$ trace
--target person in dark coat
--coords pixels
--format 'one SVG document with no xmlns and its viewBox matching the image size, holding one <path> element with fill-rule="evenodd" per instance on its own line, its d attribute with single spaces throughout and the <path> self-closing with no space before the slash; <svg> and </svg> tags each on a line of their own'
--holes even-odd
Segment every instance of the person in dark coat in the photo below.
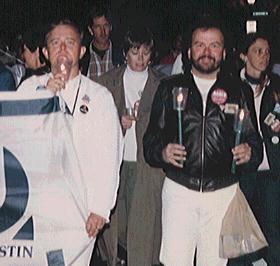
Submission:
<svg viewBox="0 0 280 266">
<path fill-rule="evenodd" d="M 222 266 L 226 265 L 227 259 L 219 257 L 219 241 L 223 218 L 238 188 L 238 176 L 242 173 L 255 171 L 262 159 L 262 148 L 258 134 L 253 126 L 251 118 L 247 117 L 247 128 L 243 131 L 241 141 L 235 142 L 234 117 L 235 111 L 246 109 L 247 99 L 243 90 L 250 90 L 248 86 L 221 67 L 226 55 L 224 34 L 221 28 L 222 23 L 210 18 L 204 18 L 192 27 L 190 34 L 186 39 L 190 41 L 183 50 L 183 57 L 184 61 L 190 60 L 190 69 L 185 68 L 184 74 L 176 75 L 162 81 L 155 95 L 151 111 L 150 121 L 143 139 L 145 161 L 151 166 L 163 169 L 166 175 L 162 191 L 162 240 L 160 254 L 160 262 L 166 266 L 193 265 L 194 257 L 196 250 L 196 266 L 202 266 L 209 265 Z M 236 172 L 232 170 L 232 161 L 236 167 Z"/>
<path fill-rule="evenodd" d="M 250 175 L 250 178 L 246 176 L 240 179 L 240 186 L 244 193 L 254 212 L 268 242 L 267 255 L 263 255 L 263 252 L 256 253 L 246 257 L 233 260 L 229 263 L 230 266 L 235 265 L 252 265 L 252 262 L 263 256 L 269 266 L 276 266 L 280 265 L 280 155 L 280 78 L 269 71 L 270 57 L 270 42 L 268 37 L 262 33 L 250 33 L 244 37 L 240 43 L 239 53 L 244 65 L 240 72 L 240 78 L 250 86 L 254 95 L 254 110 L 257 121 L 257 128 L 262 137 L 263 151 L 263 160 L 256 172 Z"/>
<path fill-rule="evenodd" d="M 163 182 L 164 174 L 161 169 L 157 169 L 148 165 L 144 159 L 142 141 L 143 136 L 148 124 L 151 110 L 152 101 L 160 81 L 164 76 L 150 66 L 153 57 L 154 49 L 154 43 L 152 34 L 150 30 L 140 25 L 130 29 L 125 36 L 123 52 L 125 56 L 125 60 L 126 64 L 118 68 L 115 68 L 106 73 L 98 79 L 99 83 L 105 86 L 111 91 L 117 107 L 123 131 L 125 142 L 124 156 L 122 165 L 120 185 L 115 212 L 112 216 L 109 228 L 105 230 L 98 242 L 104 246 L 101 249 L 108 264 L 113 266 L 118 261 L 117 256 L 118 245 L 127 252 L 127 265 L 134 266 L 149 266 L 159 264 L 159 254 L 161 238 L 161 191 Z"/>
</svg>

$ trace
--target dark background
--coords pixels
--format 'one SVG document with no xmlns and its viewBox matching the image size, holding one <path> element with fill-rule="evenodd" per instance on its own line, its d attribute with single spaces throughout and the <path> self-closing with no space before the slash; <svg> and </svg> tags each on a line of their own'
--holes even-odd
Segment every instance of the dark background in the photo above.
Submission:
<svg viewBox="0 0 280 266">
<path fill-rule="evenodd" d="M 272 9 L 280 5 L 280 0 L 257 0 L 254 6 L 248 6 L 247 1 L 237 0 L 148 0 L 105 0 L 106 4 L 111 8 L 113 20 L 113 40 L 117 43 L 121 44 L 124 33 L 131 24 L 138 23 L 148 25 L 152 30 L 155 36 L 156 44 L 159 54 L 164 54 L 167 50 L 174 35 L 179 30 L 183 30 L 195 19 L 206 13 L 210 13 L 222 18 L 231 36 L 231 46 L 234 47 L 241 34 L 245 34 L 245 21 L 253 16 L 253 11 L 266 11 L 269 16 L 254 16 L 259 22 L 259 30 L 264 30 L 272 36 L 274 40 L 279 39 L 279 7 L 277 11 Z M 17 36 L 30 28 L 39 27 L 44 24 L 60 18 L 68 17 L 74 20 L 84 27 L 86 16 L 91 5 L 96 2 L 100 2 L 102 0 L 67 0 L 0 0 L 0 40 L 7 45 L 13 50 L 13 45 Z"/>
</svg>

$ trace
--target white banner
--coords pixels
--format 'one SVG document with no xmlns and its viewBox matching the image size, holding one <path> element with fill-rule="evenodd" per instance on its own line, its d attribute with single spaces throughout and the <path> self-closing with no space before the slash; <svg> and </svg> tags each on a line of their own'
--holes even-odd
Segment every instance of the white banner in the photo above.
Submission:
<svg viewBox="0 0 280 266">
<path fill-rule="evenodd" d="M 17 93 L 0 93 L 0 265 L 49 266 L 76 265 L 80 266 L 88 265 L 93 246 L 93 240 L 88 238 L 85 228 L 85 223 L 87 216 L 87 209 L 85 197 L 85 187 L 72 141 L 71 127 L 72 117 L 64 114 L 58 110 L 58 98 L 52 97 L 48 91 L 39 91 L 30 96 Z"/>
</svg>

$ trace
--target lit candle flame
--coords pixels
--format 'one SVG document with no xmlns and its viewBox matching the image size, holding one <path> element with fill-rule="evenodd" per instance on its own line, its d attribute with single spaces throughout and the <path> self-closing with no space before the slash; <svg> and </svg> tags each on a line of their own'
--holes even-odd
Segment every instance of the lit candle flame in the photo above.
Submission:
<svg viewBox="0 0 280 266">
<path fill-rule="evenodd" d="M 254 5 L 255 1 L 256 0 L 247 0 L 248 4 L 253 5 Z"/>
<path fill-rule="evenodd" d="M 245 114 L 244 109 L 241 109 L 240 112 L 239 117 L 239 121 L 243 122 L 242 121 L 244 120 L 245 116 Z"/>
<path fill-rule="evenodd" d="M 61 72 L 64 72 L 66 69 L 65 65 L 63 64 L 61 64 L 60 68 Z"/>
<path fill-rule="evenodd" d="M 177 97 L 177 100 L 178 104 L 181 104 L 183 100 L 183 93 L 179 93 Z"/>
</svg>

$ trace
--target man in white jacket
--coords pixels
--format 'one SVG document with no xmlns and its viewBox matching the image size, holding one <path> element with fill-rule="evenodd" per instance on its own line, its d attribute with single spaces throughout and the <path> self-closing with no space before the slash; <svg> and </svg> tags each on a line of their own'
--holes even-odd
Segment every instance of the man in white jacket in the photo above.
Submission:
<svg viewBox="0 0 280 266">
<path fill-rule="evenodd" d="M 22 83 L 18 90 L 30 90 L 47 89 L 52 91 L 59 96 L 60 108 L 73 116 L 73 140 L 81 169 L 87 188 L 87 192 L 84 197 L 87 203 L 88 211 L 89 214 L 85 226 L 89 237 L 95 238 L 98 233 L 109 220 L 110 210 L 114 207 L 116 198 L 119 181 L 119 170 L 122 154 L 122 136 L 117 113 L 112 96 L 106 88 L 99 85 L 81 74 L 79 70 L 79 61 L 85 53 L 85 48 L 81 44 L 81 33 L 76 25 L 70 21 L 64 20 L 52 25 L 46 35 L 46 46 L 43 50 L 45 57 L 49 60 L 51 67 L 51 73 L 40 76 L 33 76 Z"/>
</svg>

